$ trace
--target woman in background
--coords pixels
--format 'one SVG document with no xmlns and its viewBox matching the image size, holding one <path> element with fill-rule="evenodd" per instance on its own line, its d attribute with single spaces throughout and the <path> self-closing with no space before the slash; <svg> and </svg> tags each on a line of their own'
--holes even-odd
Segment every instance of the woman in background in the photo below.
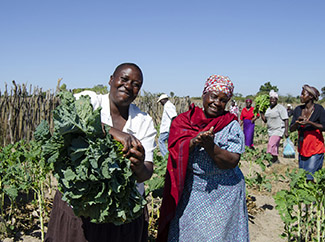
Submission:
<svg viewBox="0 0 325 242">
<path fill-rule="evenodd" d="M 250 99 L 248 99 L 244 102 L 246 103 L 246 107 L 244 107 L 241 113 L 240 119 L 241 121 L 240 120 L 241 127 L 243 124 L 243 129 L 245 137 L 245 145 L 249 147 L 250 148 L 254 148 L 253 145 L 254 131 L 256 118 L 257 119 L 259 118 L 259 114 L 255 115 L 254 114 L 254 107 L 250 106 L 252 105 L 252 100 Z"/>
<path fill-rule="evenodd" d="M 239 111 L 239 109 L 237 103 L 236 104 L 235 100 L 231 100 L 231 104 L 229 108 L 229 112 L 233 114 L 237 117 L 238 117 Z"/>
<path fill-rule="evenodd" d="M 313 174 L 315 172 L 321 169 L 323 165 L 324 156 L 325 150 L 324 143 L 324 139 L 322 133 L 325 128 L 325 113 L 324 108 L 320 105 L 315 103 L 318 99 L 320 94 L 318 90 L 314 87 L 307 85 L 303 85 L 300 100 L 303 105 L 298 106 L 294 109 L 293 116 L 290 127 L 291 132 L 298 130 L 298 141 L 299 163 L 299 167 Z M 308 174 L 307 176 L 307 180 L 313 180 L 312 175 Z"/>
<path fill-rule="evenodd" d="M 203 102 L 203 109 L 191 105 L 190 110 L 177 116 L 172 123 L 170 131 L 169 144 L 169 155 L 164 192 L 159 223 L 158 236 L 157 241 L 233 241 L 249 241 L 248 224 L 248 217 L 246 203 L 244 176 L 238 166 L 241 155 L 245 150 L 243 133 L 237 120 L 236 116 L 224 110 L 233 93 L 234 86 L 227 76 L 213 75 L 206 81 L 202 96 Z"/>
<path fill-rule="evenodd" d="M 270 98 L 270 107 L 266 110 L 265 114 L 260 112 L 262 120 L 267 124 L 269 139 L 267 147 L 267 153 L 270 153 L 272 156 L 272 163 L 279 163 L 278 157 L 280 141 L 283 135 L 287 138 L 289 136 L 288 131 L 288 117 L 287 110 L 280 104 L 278 104 L 278 94 L 272 89 L 269 94 Z"/>
</svg>

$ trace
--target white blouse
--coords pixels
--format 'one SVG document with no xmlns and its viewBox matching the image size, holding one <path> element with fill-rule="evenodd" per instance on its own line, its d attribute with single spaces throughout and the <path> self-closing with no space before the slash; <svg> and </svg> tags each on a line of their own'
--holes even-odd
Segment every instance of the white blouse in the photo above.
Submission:
<svg viewBox="0 0 325 242">
<path fill-rule="evenodd" d="M 147 113 L 143 112 L 134 104 L 130 104 L 129 109 L 129 114 L 128 119 L 122 131 L 126 133 L 131 134 L 137 138 L 141 143 L 144 148 L 145 152 L 145 161 L 153 162 L 153 152 L 156 146 L 155 141 L 156 134 L 157 132 L 154 126 L 153 120 Z M 90 96 L 92 105 L 94 109 L 101 107 L 101 121 L 106 124 L 112 127 L 113 126 L 112 119 L 110 113 L 109 94 L 103 94 L 105 95 L 99 94 L 99 95 L 92 91 L 84 91 L 74 95 L 77 100 L 81 95 L 86 95 Z M 141 194 L 144 194 L 144 187 L 143 183 L 138 183 L 138 189 Z"/>
</svg>

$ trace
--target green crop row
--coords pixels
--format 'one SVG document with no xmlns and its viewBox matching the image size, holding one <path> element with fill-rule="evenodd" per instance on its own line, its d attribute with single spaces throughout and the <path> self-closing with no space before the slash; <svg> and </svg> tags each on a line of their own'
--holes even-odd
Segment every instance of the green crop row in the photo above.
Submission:
<svg viewBox="0 0 325 242">
<path fill-rule="evenodd" d="M 290 190 L 280 190 L 274 197 L 276 203 L 276 207 L 284 223 L 284 232 L 282 233 L 282 237 L 287 238 L 288 241 L 316 241 L 318 242 L 325 241 L 325 215 L 324 211 L 325 207 L 325 167 L 313 175 L 315 181 L 307 181 L 306 176 L 307 172 L 301 169 L 296 169 L 291 172 L 287 171 L 286 175 L 290 180 Z"/>
<path fill-rule="evenodd" d="M 0 216 L 5 222 L 2 226 L 3 230 L 1 234 L 6 235 L 10 235 L 14 230 L 15 225 L 14 212 L 17 207 L 23 202 L 24 198 L 30 199 L 29 196 L 37 204 L 37 208 L 41 230 L 42 242 L 44 239 L 44 223 L 43 219 L 45 215 L 45 198 L 44 193 L 46 186 L 50 188 L 51 181 L 49 176 L 50 168 L 47 162 L 45 162 L 41 155 L 41 148 L 39 144 L 33 141 L 28 143 L 23 140 L 16 143 L 8 145 L 0 149 Z"/>
</svg>

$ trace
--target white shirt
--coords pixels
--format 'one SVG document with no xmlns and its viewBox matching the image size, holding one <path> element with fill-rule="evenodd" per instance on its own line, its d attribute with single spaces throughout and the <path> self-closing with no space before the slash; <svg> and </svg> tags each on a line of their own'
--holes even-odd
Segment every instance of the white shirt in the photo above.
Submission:
<svg viewBox="0 0 325 242">
<path fill-rule="evenodd" d="M 129 109 L 129 114 L 128 119 L 122 131 L 126 133 L 134 135 L 141 143 L 144 148 L 145 152 L 145 161 L 153 162 L 153 152 L 155 148 L 155 143 L 156 129 L 154 128 L 154 124 L 151 117 L 147 113 L 143 112 L 134 104 L 130 104 Z M 101 94 L 97 95 L 94 91 L 84 91 L 74 95 L 77 99 L 83 95 L 89 95 L 94 109 L 97 109 L 98 107 L 102 107 L 101 112 L 101 121 L 106 124 L 112 127 L 113 125 L 111 116 L 110 112 L 109 95 L 107 94 L 103 95 Z M 144 192 L 144 187 L 143 183 L 138 183 L 138 189 L 141 194 L 145 193 Z"/>
<path fill-rule="evenodd" d="M 177 114 L 175 106 L 168 100 L 164 105 L 164 108 L 162 117 L 160 127 L 160 133 L 169 132 L 169 130 L 171 122 L 172 119 L 177 116 Z"/>
<path fill-rule="evenodd" d="M 278 136 L 283 136 L 283 135 L 285 131 L 285 124 L 284 120 L 288 119 L 288 115 L 287 111 L 282 105 L 278 104 L 276 106 L 271 109 L 270 107 L 267 109 L 265 113 L 265 117 L 267 121 L 268 135 L 271 136 L 275 135 Z"/>
</svg>

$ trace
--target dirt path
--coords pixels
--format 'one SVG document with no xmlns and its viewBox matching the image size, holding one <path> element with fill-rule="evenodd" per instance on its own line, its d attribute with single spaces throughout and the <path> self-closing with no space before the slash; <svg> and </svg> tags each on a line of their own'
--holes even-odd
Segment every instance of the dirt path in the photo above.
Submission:
<svg viewBox="0 0 325 242">
<path fill-rule="evenodd" d="M 275 203 L 273 198 L 269 196 L 260 195 L 256 195 L 256 203 L 257 207 L 262 209 L 261 213 L 256 214 L 254 219 L 249 223 L 250 238 L 251 242 L 266 242 L 270 241 L 275 242 L 284 242 L 285 240 L 279 237 L 283 230 L 283 224 L 281 219 L 275 207 Z"/>
</svg>

